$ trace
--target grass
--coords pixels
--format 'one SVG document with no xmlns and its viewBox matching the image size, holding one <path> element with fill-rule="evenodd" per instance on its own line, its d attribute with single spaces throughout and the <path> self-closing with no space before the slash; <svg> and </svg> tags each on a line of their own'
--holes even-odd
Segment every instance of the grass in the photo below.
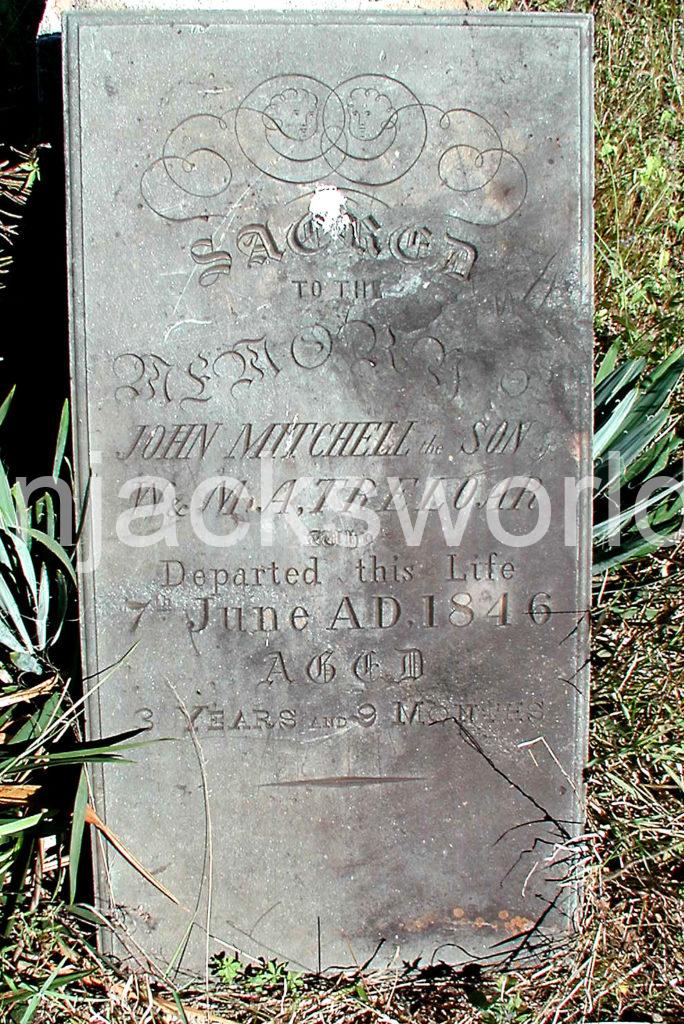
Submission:
<svg viewBox="0 0 684 1024">
<path fill-rule="evenodd" d="M 596 276 L 596 328 L 599 339 L 620 337 L 630 355 L 665 351 L 684 334 L 684 293 L 681 282 L 684 271 L 684 146 L 682 35 L 682 6 L 669 0 L 651 0 L 647 3 L 610 1 L 597 4 L 596 39 Z"/>
<path fill-rule="evenodd" d="M 215 961 L 211 985 L 175 991 L 159 977 L 126 974 L 117 962 L 105 962 L 92 947 L 88 921 L 60 901 L 54 882 L 63 870 L 55 849 L 44 851 L 43 895 L 16 915 L 0 955 L 0 1021 L 134 1024 L 179 1021 L 183 1024 L 272 1021 L 308 1024 L 351 1022 L 489 1024 L 571 1024 L 590 1021 L 637 1020 L 674 1024 L 684 1019 L 684 607 L 684 548 L 670 548 L 599 578 L 595 604 L 589 781 L 589 816 L 583 851 L 586 876 L 582 926 L 576 938 L 535 969 L 491 975 L 473 968 L 460 973 L 436 968 L 426 972 L 369 969 L 338 979 L 293 975 L 278 964 L 242 965 L 234 961 Z M 652 364 L 672 353 L 684 338 L 684 250 L 682 65 L 680 6 L 671 0 L 521 3 L 499 0 L 498 9 L 595 11 L 596 19 L 596 204 L 597 338 L 599 355 L 616 343 L 624 358 L 646 355 Z"/>
</svg>

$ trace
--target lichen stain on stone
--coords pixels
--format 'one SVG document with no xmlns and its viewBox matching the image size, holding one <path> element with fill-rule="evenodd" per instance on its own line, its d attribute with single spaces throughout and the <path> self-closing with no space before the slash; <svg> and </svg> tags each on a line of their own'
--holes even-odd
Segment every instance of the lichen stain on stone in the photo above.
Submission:
<svg viewBox="0 0 684 1024">
<path fill-rule="evenodd" d="M 573 434 L 570 440 L 569 451 L 571 455 L 577 464 L 581 464 L 583 451 L 589 440 L 587 432 L 580 432 Z"/>
<path fill-rule="evenodd" d="M 400 923 L 399 927 L 402 932 L 410 934 L 422 933 L 438 927 L 453 927 L 455 922 L 459 925 L 467 925 L 476 930 L 489 929 L 495 932 L 501 931 L 513 936 L 530 931 L 534 926 L 534 922 L 530 919 L 521 915 L 511 915 L 509 911 L 503 909 L 498 912 L 496 920 L 487 920 L 484 916 L 467 917 L 464 907 L 456 906 L 451 909 L 450 914 L 446 914 L 439 912 L 430 912 L 408 921 Z"/>
<path fill-rule="evenodd" d="M 406 923 L 404 927 L 407 932 L 418 933 L 426 931 L 436 925 L 440 925 L 441 919 L 439 913 L 428 913 Z"/>
</svg>

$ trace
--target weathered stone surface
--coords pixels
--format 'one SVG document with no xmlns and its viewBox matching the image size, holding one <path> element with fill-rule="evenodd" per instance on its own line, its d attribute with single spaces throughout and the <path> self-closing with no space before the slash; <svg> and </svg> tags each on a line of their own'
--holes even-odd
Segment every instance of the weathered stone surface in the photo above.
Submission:
<svg viewBox="0 0 684 1024">
<path fill-rule="evenodd" d="M 110 827 L 181 902 L 176 908 L 117 856 L 98 855 L 100 900 L 116 907 L 133 942 L 161 961 L 184 949 L 183 966 L 198 968 L 208 952 L 236 948 L 247 956 L 276 956 L 310 969 L 364 962 L 384 939 L 380 955 L 455 961 L 534 948 L 569 928 L 577 894 L 566 879 L 582 820 L 582 771 L 586 723 L 589 497 L 571 501 L 576 481 L 591 470 L 591 142 L 590 21 L 584 17 L 300 14 L 128 15 L 68 15 L 66 51 L 76 445 L 81 486 L 93 474 L 81 591 L 87 673 L 91 678 L 128 655 L 90 701 L 90 727 L 95 736 L 145 726 L 154 742 L 97 780 L 97 802 Z"/>
</svg>

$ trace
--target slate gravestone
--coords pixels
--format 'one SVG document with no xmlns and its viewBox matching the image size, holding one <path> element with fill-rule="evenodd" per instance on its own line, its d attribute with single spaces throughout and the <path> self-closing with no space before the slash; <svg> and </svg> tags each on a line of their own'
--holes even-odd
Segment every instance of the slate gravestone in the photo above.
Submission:
<svg viewBox="0 0 684 1024">
<path fill-rule="evenodd" d="M 307 970 L 363 963 L 383 943 L 377 957 L 452 961 L 535 951 L 570 929 L 577 896 L 571 874 L 583 820 L 590 494 L 576 483 L 591 470 L 591 21 L 581 16 L 372 14 L 69 15 L 65 21 L 75 430 L 81 496 L 92 473 L 81 585 L 85 670 L 90 680 L 116 665 L 91 698 L 88 723 L 94 737 L 144 727 L 152 743 L 96 780 L 96 804 L 112 830 L 180 902 L 176 907 L 118 855 L 97 849 L 99 900 L 118 915 L 123 938 L 156 959 L 197 969 L 215 951 L 281 958 Z"/>
</svg>

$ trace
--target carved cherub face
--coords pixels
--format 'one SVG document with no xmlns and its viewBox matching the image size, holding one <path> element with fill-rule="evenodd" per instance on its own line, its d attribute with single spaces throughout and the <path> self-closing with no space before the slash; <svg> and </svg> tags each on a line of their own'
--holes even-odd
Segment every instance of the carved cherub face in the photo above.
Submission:
<svg viewBox="0 0 684 1024">
<path fill-rule="evenodd" d="M 306 89 L 293 87 L 273 96 L 264 112 L 264 118 L 267 129 L 272 129 L 276 126 L 287 137 L 294 140 L 301 140 L 311 138 L 317 131 L 317 115 L 318 99 L 313 93 Z"/>
<path fill-rule="evenodd" d="M 350 121 L 350 132 L 355 138 L 365 141 L 377 139 L 387 128 L 395 125 L 397 113 L 393 105 L 387 96 L 372 88 L 365 89 L 360 87 L 355 89 L 350 93 L 347 105 Z"/>
</svg>

